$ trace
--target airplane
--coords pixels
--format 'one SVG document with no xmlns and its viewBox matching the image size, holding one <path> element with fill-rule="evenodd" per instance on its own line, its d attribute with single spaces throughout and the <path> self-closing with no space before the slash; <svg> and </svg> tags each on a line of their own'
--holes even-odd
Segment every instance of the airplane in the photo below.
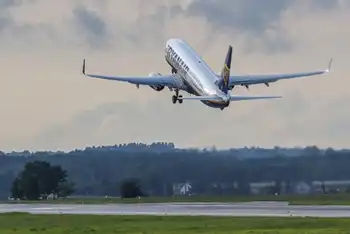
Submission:
<svg viewBox="0 0 350 234">
<path fill-rule="evenodd" d="M 171 92 L 175 90 L 175 95 L 172 96 L 172 103 L 183 103 L 183 100 L 198 100 L 210 107 L 224 109 L 229 107 L 231 101 L 236 101 L 266 99 L 281 98 L 281 96 L 250 96 L 232 95 L 228 92 L 236 86 L 244 86 L 248 89 L 250 85 L 264 84 L 269 88 L 269 84 L 281 80 L 319 75 L 330 72 L 333 59 L 330 59 L 327 69 L 315 71 L 284 74 L 269 74 L 239 75 L 230 75 L 232 55 L 233 48 L 229 45 L 225 61 L 220 73 L 215 73 L 199 55 L 194 51 L 194 49 L 182 39 L 172 38 L 165 43 L 165 59 L 171 68 L 171 74 L 162 75 L 160 72 L 152 72 L 147 76 L 110 76 L 86 73 L 85 60 L 84 58 L 82 72 L 85 76 L 93 78 L 126 82 L 136 85 L 137 89 L 141 85 L 149 86 L 156 91 L 162 91 L 166 86 Z M 185 97 L 179 94 L 180 90 L 186 92 L 191 95 Z"/>
</svg>

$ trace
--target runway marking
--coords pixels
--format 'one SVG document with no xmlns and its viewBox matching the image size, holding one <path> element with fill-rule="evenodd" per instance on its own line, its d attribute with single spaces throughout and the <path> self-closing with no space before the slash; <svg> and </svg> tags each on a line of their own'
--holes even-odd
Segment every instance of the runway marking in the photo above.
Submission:
<svg viewBox="0 0 350 234">
<path fill-rule="evenodd" d="M 43 207 L 41 208 L 31 208 L 29 209 L 38 210 L 59 210 L 66 209 L 64 210 L 75 209 L 72 207 Z"/>
<path fill-rule="evenodd" d="M 80 204 L 74 205 L 28 204 L 8 204 L 0 206 L 0 213 L 19 212 L 24 212 L 36 214 L 83 214 L 106 215 L 143 215 L 178 216 L 224 216 L 247 217 L 251 216 L 260 217 L 264 216 L 275 217 L 286 217 L 290 216 L 309 217 L 350 217 L 350 206 L 291 206 L 281 203 L 270 203 L 269 205 L 261 203 L 251 204 L 253 203 L 242 203 L 238 204 L 228 203 L 202 203 L 198 204 L 185 203 L 181 204 L 167 203 L 158 204 L 116 204 L 84 205 Z"/>
</svg>

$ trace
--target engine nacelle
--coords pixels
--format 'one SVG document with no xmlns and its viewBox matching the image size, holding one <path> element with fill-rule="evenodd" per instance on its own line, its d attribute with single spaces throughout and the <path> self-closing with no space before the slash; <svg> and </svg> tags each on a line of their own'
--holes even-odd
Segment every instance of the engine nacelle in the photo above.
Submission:
<svg viewBox="0 0 350 234">
<path fill-rule="evenodd" d="M 164 88 L 164 86 L 158 85 L 156 86 L 150 86 L 153 90 L 160 91 L 162 91 Z"/>
<path fill-rule="evenodd" d="M 148 86 L 150 87 L 154 90 L 158 91 L 162 91 L 165 87 L 161 85 L 157 85 L 155 86 L 153 85 Z M 157 72 L 151 72 L 149 75 L 150 77 L 154 77 L 161 76 L 161 73 Z"/>
</svg>

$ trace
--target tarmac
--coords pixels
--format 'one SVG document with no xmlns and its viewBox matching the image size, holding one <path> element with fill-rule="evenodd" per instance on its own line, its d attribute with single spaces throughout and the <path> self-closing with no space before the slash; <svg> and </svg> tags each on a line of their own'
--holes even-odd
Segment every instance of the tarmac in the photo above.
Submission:
<svg viewBox="0 0 350 234">
<path fill-rule="evenodd" d="M 105 215 L 162 215 L 199 216 L 237 216 L 244 217 L 253 216 L 257 217 L 261 216 L 280 217 L 296 216 L 301 217 L 350 217 L 350 206 L 327 206 L 323 205 L 317 206 L 292 206 L 284 202 L 248 202 L 246 203 L 156 203 L 122 204 L 101 204 L 97 205 L 93 204 L 0 204 L 0 213 L 23 212 L 34 214 L 82 214 Z"/>
</svg>

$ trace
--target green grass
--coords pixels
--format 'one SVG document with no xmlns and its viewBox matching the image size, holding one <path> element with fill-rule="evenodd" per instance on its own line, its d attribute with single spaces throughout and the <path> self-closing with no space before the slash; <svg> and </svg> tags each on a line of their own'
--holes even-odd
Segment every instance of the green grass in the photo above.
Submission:
<svg viewBox="0 0 350 234">
<path fill-rule="evenodd" d="M 312 218 L 239 218 L 217 217 L 181 217 L 159 216 L 103 216 L 81 215 L 33 215 L 17 213 L 0 215 L 0 233 L 13 234 L 41 233 L 50 234 L 66 233 L 73 234 L 93 233 L 96 234 L 110 234 L 114 233 L 129 234 L 204 234 L 224 234 L 228 233 L 241 234 L 255 234 L 259 233 L 288 234 L 341 234 L 350 233 L 350 219 Z"/>
<path fill-rule="evenodd" d="M 60 203 L 77 204 L 81 203 L 88 204 L 120 203 L 143 203 L 176 202 L 237 202 L 260 201 L 285 201 L 291 204 L 296 205 L 350 205 L 350 194 L 319 194 L 317 195 L 296 195 L 266 196 L 186 196 L 164 197 L 147 197 L 139 199 L 131 199 L 109 198 L 71 198 L 63 200 L 59 200 L 31 201 L 4 201 L 4 203 Z"/>
</svg>

